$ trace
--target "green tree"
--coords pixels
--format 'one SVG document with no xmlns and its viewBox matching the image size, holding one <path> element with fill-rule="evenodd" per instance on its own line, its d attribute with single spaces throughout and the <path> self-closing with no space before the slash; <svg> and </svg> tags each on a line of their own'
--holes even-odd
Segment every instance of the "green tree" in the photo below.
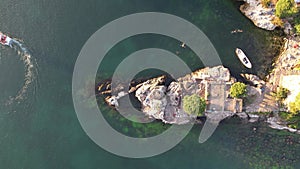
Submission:
<svg viewBox="0 0 300 169">
<path fill-rule="evenodd" d="M 239 82 L 237 82 L 233 84 L 230 89 L 230 95 L 235 98 L 239 98 L 244 97 L 246 96 L 247 88 L 246 90 L 247 86 L 248 85 L 244 85 L 246 84 Z"/>
<path fill-rule="evenodd" d="M 297 34 L 300 34 L 300 22 L 299 24 L 295 24 L 294 28 L 295 28 Z"/>
<path fill-rule="evenodd" d="M 293 15 L 297 13 L 297 11 L 298 11 L 296 6 L 295 5 L 295 1 L 293 0 L 279 0 L 276 4 L 276 10 L 275 15 L 281 18 L 286 17 L 292 16 Z"/>
<path fill-rule="evenodd" d="M 204 112 L 206 107 L 206 103 L 205 99 L 202 98 L 195 94 L 188 96 L 184 96 L 183 101 L 183 110 L 187 113 L 193 115 L 202 116 Z"/>
<path fill-rule="evenodd" d="M 288 89 L 281 87 L 280 86 L 277 90 L 276 94 L 275 95 L 276 99 L 279 100 L 283 100 L 287 98 L 289 91 Z"/>
<path fill-rule="evenodd" d="M 289 108 L 290 106 L 290 111 L 295 114 L 296 114 L 300 113 L 300 93 L 298 93 L 298 95 L 296 97 L 295 101 L 290 103 Z"/>
<path fill-rule="evenodd" d="M 297 16 L 294 20 L 294 27 L 296 31 L 297 34 L 300 34 L 300 16 Z"/>
</svg>

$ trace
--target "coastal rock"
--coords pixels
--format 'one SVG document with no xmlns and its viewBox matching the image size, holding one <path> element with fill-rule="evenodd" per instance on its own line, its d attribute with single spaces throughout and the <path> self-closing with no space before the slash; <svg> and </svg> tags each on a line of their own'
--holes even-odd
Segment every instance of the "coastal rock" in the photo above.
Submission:
<svg viewBox="0 0 300 169">
<path fill-rule="evenodd" d="M 260 89 L 256 88 L 252 86 L 247 86 L 247 96 L 256 96 L 261 94 Z"/>
<path fill-rule="evenodd" d="M 291 128 L 286 126 L 286 124 L 282 123 L 278 118 L 274 117 L 270 117 L 267 119 L 267 123 L 269 123 L 269 126 L 274 129 L 281 130 L 286 130 L 293 133 L 300 134 L 298 130 L 296 129 Z"/>
<path fill-rule="evenodd" d="M 292 26 L 289 22 L 285 22 L 284 25 L 284 33 L 288 35 L 292 33 L 291 30 L 292 32 L 293 28 Z"/>
<path fill-rule="evenodd" d="M 118 107 L 119 105 L 118 101 L 116 96 L 108 96 L 110 97 L 106 97 L 105 100 L 108 104 L 110 106 Z"/>
<path fill-rule="evenodd" d="M 252 114 L 248 114 L 249 118 L 250 118 L 249 121 L 251 123 L 257 122 L 259 120 L 260 116 L 258 115 Z"/>
<path fill-rule="evenodd" d="M 267 83 L 265 81 L 261 80 L 258 76 L 251 74 L 242 74 L 240 75 L 248 81 L 252 83 L 254 83 L 252 84 L 256 86 L 260 85 L 264 85 Z"/>
<path fill-rule="evenodd" d="M 183 105 L 182 101 L 185 96 L 195 94 L 205 99 L 207 104 L 205 115 L 209 120 L 217 123 L 226 118 L 233 116 L 234 114 L 242 111 L 242 99 L 234 99 L 229 97 L 229 90 L 231 85 L 235 80 L 230 74 L 230 70 L 222 66 L 216 66 L 214 67 L 209 67 L 198 70 L 179 78 L 175 81 L 171 82 L 168 86 L 165 83 L 165 76 L 151 79 L 140 84 L 136 84 L 126 91 L 122 85 L 118 85 L 118 93 L 111 93 L 112 96 L 107 96 L 106 101 L 109 105 L 117 107 L 119 106 L 118 100 L 127 95 L 135 91 L 135 96 L 141 104 L 141 111 L 151 118 L 154 118 L 170 124 L 184 124 L 196 121 L 197 115 L 186 113 L 183 109 Z M 111 91 L 111 87 L 106 86 L 112 86 L 108 83 L 105 83 L 106 87 L 100 83 L 101 92 L 106 94 L 105 89 Z"/>
<path fill-rule="evenodd" d="M 300 48 L 300 44 L 299 39 L 291 37 L 287 39 L 286 40 L 285 45 L 285 49 L 281 54 L 277 60 L 275 64 L 275 68 L 274 69 L 270 75 L 269 81 L 273 86 L 273 91 L 277 91 L 275 90 L 280 86 L 281 86 L 288 89 L 289 91 L 288 97 L 284 100 L 284 104 L 287 105 L 295 100 L 296 96 L 300 91 L 300 70 L 296 68 L 300 66 L 300 54 L 299 50 Z"/>
<path fill-rule="evenodd" d="M 235 114 L 240 118 L 243 119 L 248 119 L 249 117 L 247 113 L 243 112 Z"/>
<path fill-rule="evenodd" d="M 272 21 L 275 15 L 275 9 L 273 8 L 264 8 L 260 2 L 260 0 L 244 0 L 246 3 L 240 7 L 241 12 L 253 22 L 257 27 L 268 30 L 274 30 L 276 27 L 277 26 L 273 24 Z"/>
<path fill-rule="evenodd" d="M 212 122 L 215 122 L 216 124 L 223 120 L 224 119 L 229 118 L 227 117 L 231 117 L 236 114 L 234 112 L 226 111 L 222 112 L 222 113 L 214 111 L 211 112 L 206 112 L 205 114 L 207 118 L 208 119 Z"/>
</svg>

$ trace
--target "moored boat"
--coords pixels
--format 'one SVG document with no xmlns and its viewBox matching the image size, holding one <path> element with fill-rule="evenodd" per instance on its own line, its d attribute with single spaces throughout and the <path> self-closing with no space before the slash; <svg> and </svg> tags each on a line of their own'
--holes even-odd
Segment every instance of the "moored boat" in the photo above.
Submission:
<svg viewBox="0 0 300 169">
<path fill-rule="evenodd" d="M 6 35 L 5 35 L 0 32 L 0 42 L 3 46 L 4 45 L 12 47 L 11 45 L 12 43 L 12 39 Z"/>
<path fill-rule="evenodd" d="M 242 50 L 238 48 L 237 47 L 235 51 L 236 53 L 236 54 L 241 62 L 243 63 L 243 65 L 250 69 L 251 67 L 252 69 L 252 65 L 250 61 Z"/>
</svg>

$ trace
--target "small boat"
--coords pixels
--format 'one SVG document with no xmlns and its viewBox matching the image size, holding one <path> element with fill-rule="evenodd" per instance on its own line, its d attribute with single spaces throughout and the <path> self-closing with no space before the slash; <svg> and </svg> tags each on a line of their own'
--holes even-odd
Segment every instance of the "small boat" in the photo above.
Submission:
<svg viewBox="0 0 300 169">
<path fill-rule="evenodd" d="M 12 47 L 11 45 L 12 43 L 12 39 L 6 35 L 5 35 L 0 32 L 0 42 L 3 46 L 4 45 Z"/>
<path fill-rule="evenodd" d="M 238 56 L 239 60 L 243 63 L 243 65 L 250 69 L 251 67 L 252 69 L 252 65 L 250 61 L 245 54 L 241 49 L 237 48 L 235 51 L 237 56 Z"/>
<path fill-rule="evenodd" d="M 182 48 L 186 48 L 186 44 L 184 42 L 180 45 Z"/>
</svg>

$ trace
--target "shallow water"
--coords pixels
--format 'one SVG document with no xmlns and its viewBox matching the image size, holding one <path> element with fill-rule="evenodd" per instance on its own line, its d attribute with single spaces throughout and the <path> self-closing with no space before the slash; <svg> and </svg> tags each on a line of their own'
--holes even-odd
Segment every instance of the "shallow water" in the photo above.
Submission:
<svg viewBox="0 0 300 169">
<path fill-rule="evenodd" d="M 158 1 L 122 0 L 61 1 L 31 0 L 24 1 L 14 0 L 0 0 L 0 31 L 22 40 L 29 49 L 37 65 L 36 82 L 31 84 L 24 95 L 24 99 L 7 105 L 5 101 L 11 96 L 16 96 L 24 84 L 24 64 L 15 51 L 8 48 L 0 48 L 0 57 L 0 102 L 0 168 L 108 168 L 112 169 L 127 168 L 168 168 L 172 169 L 179 168 L 215 169 L 268 168 L 272 166 L 282 166 L 291 165 L 295 167 L 299 166 L 299 136 L 272 130 L 260 123 L 250 124 L 234 119 L 223 122 L 211 139 L 202 145 L 197 142 L 201 126 L 196 126 L 183 142 L 170 151 L 156 157 L 144 159 L 129 159 L 115 156 L 100 148 L 89 139 L 81 128 L 74 111 L 71 93 L 71 83 L 74 64 L 81 48 L 85 42 L 94 32 L 107 23 L 122 16 L 137 12 L 154 11 L 171 13 L 184 18 L 198 26 L 210 39 L 221 57 L 223 64 L 231 70 L 233 74 L 237 75 L 241 72 L 259 73 L 264 72 L 260 65 L 268 65 L 271 56 L 265 56 L 271 51 L 269 46 L 273 39 L 272 33 L 257 28 L 237 10 L 239 4 L 231 0 L 213 0 L 209 1 L 195 0 Z M 145 35 L 131 38 L 123 41 L 110 51 L 99 69 L 99 79 L 110 77 L 119 62 L 129 54 L 140 49 L 152 47 L 158 47 L 174 52 L 178 51 L 181 58 L 193 69 L 201 68 L 201 63 L 190 50 L 180 48 L 179 42 L 169 38 L 158 36 Z M 237 47 L 244 49 L 255 67 L 251 70 L 245 69 L 236 57 L 233 50 Z M 115 115 L 109 115 L 108 120 L 118 128 L 128 127 L 138 133 L 147 130 L 147 126 L 139 126 L 121 122 Z M 236 28 L 245 30 L 240 34 L 230 34 Z M 157 131 L 161 130 L 160 123 L 156 122 Z M 293 139 L 293 144 L 288 145 L 288 139 Z M 111 109 L 106 109 L 107 114 L 112 113 Z M 254 127 L 258 128 L 256 132 L 252 131 Z"/>
</svg>

